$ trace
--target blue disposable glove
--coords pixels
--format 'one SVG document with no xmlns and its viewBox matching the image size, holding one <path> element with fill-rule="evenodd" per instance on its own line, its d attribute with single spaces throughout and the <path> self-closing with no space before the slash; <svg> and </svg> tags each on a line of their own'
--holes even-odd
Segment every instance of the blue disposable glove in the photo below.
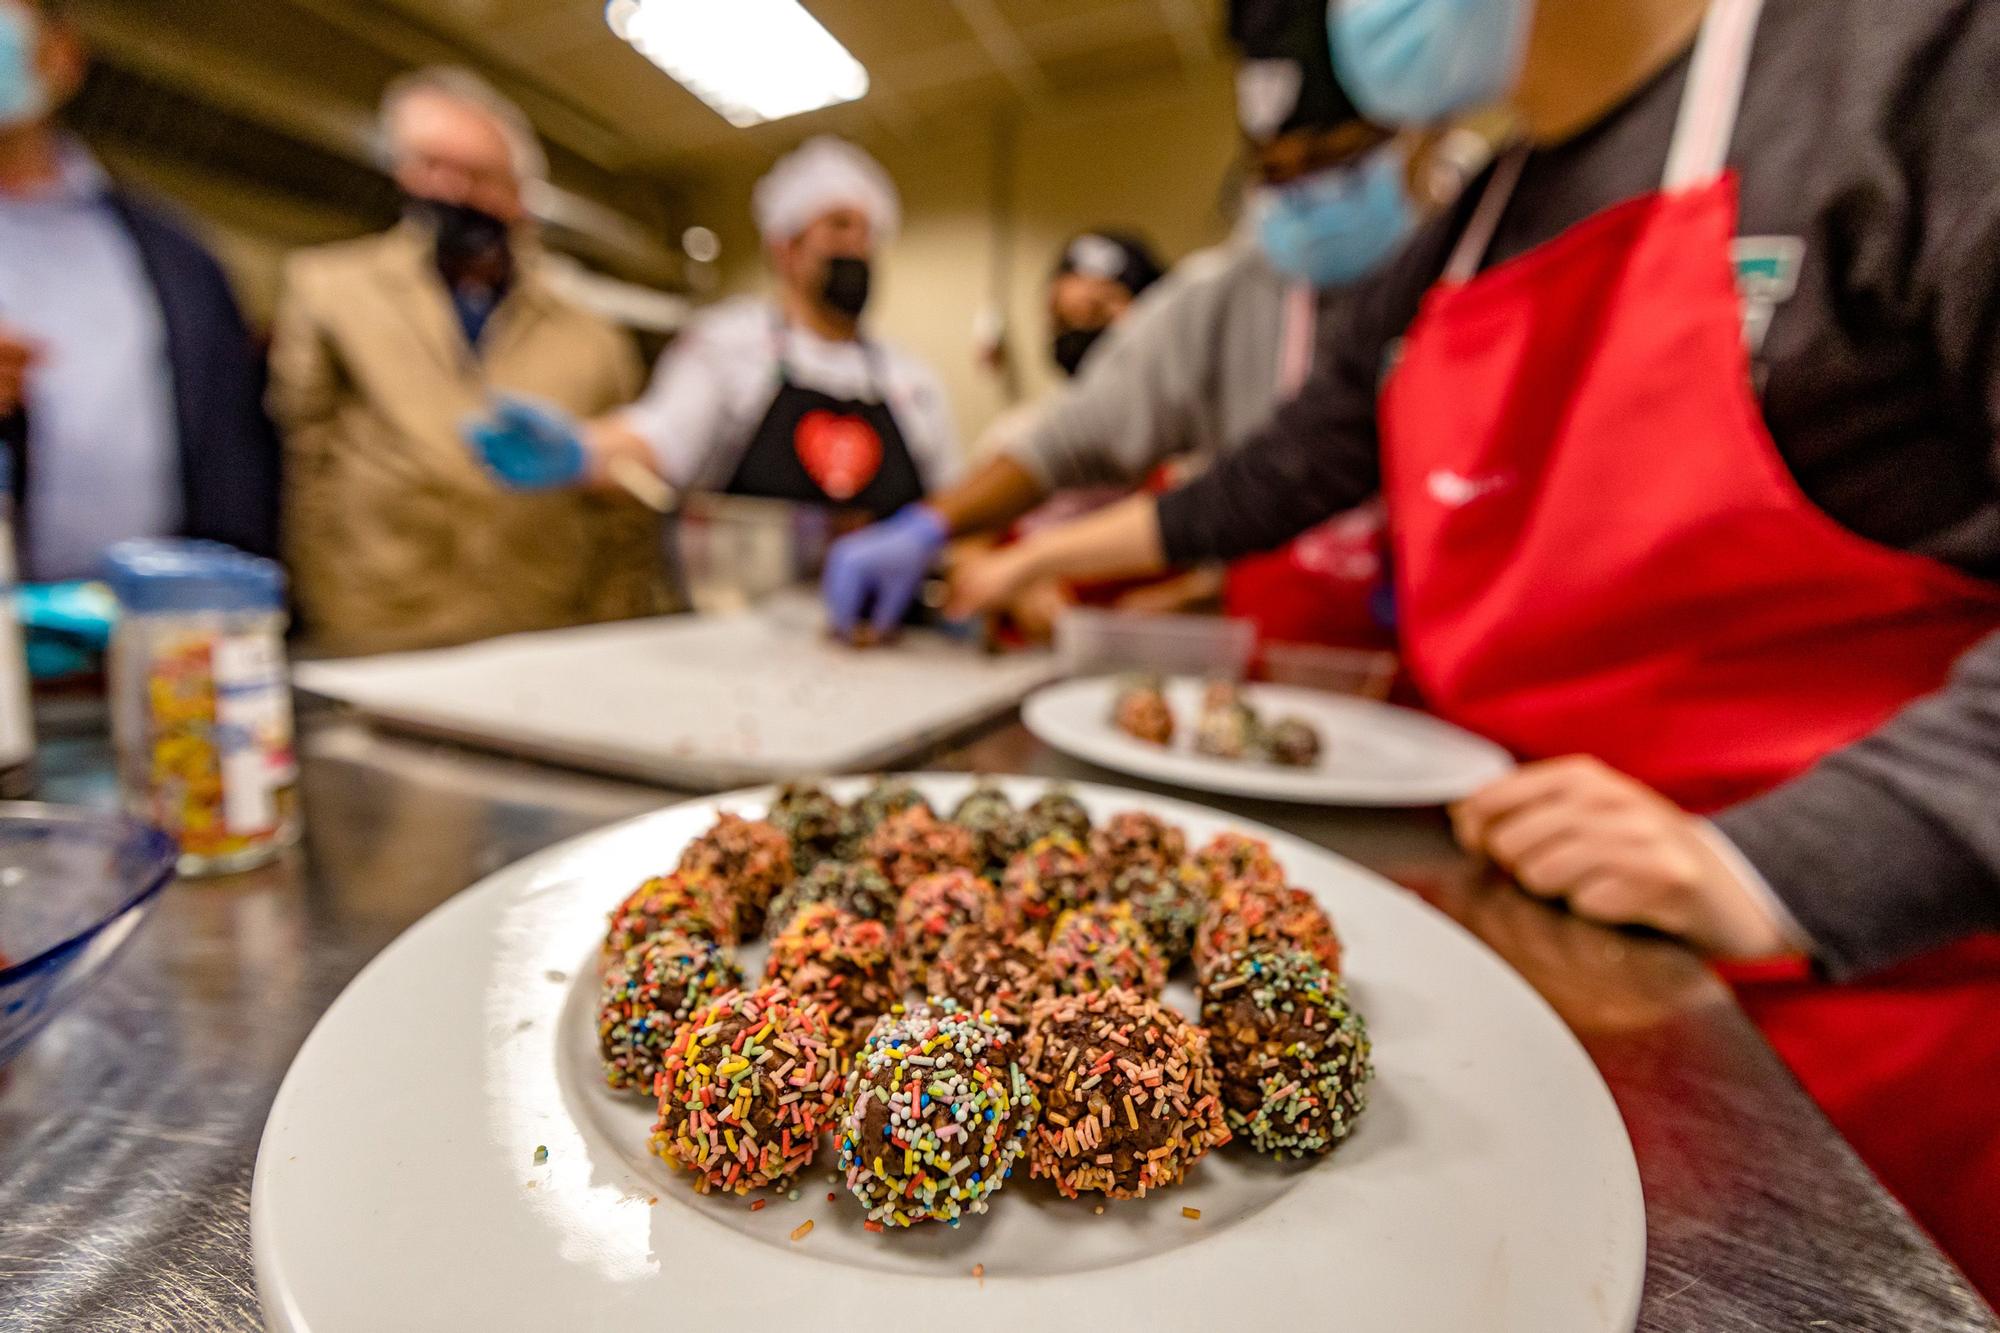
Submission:
<svg viewBox="0 0 2000 1333">
<path fill-rule="evenodd" d="M 821 587 L 832 631 L 840 638 L 849 638 L 865 613 L 877 635 L 887 635 L 900 623 L 949 537 L 944 517 L 926 505 L 911 503 L 890 518 L 842 538 L 829 550 Z"/>
<path fill-rule="evenodd" d="M 461 433 L 491 472 L 512 489 L 538 490 L 574 486 L 584 479 L 588 455 L 576 421 L 554 406 L 517 397 L 496 396 L 491 415 L 466 423 Z"/>
</svg>

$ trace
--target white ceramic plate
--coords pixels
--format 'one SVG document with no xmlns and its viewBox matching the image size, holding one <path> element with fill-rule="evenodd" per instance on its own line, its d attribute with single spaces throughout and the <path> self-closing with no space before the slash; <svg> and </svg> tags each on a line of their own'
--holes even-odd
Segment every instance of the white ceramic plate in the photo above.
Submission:
<svg viewBox="0 0 2000 1333">
<path fill-rule="evenodd" d="M 863 1231 L 861 1207 L 830 1181 L 830 1149 L 801 1180 L 799 1201 L 777 1195 L 757 1213 L 736 1197 L 701 1198 L 644 1147 L 650 1109 L 603 1086 L 595 1060 L 591 968 L 606 913 L 638 879 L 663 867 L 723 809 L 760 814 L 764 792 L 681 805 L 575 840 L 504 870 L 434 911 L 370 964 L 313 1030 L 280 1089 L 261 1144 L 251 1205 L 256 1271 L 270 1324 L 299 1333 L 394 1333 L 399 1330 L 850 1329 L 925 1327 L 1149 1329 L 1320 1328 L 1375 1333 L 1630 1333 L 1641 1293 L 1645 1231 L 1638 1174 L 1617 1109 L 1581 1047 L 1534 992 L 1472 937 L 1412 896 L 1328 852 L 1195 806 L 1099 786 L 1078 789 L 1097 818 L 1122 808 L 1149 808 L 1203 840 L 1227 826 L 1259 833 L 1336 917 L 1346 943 L 1350 983 L 1375 1038 L 1378 1075 L 1357 1133 L 1327 1160 L 1281 1167 L 1234 1145 L 1202 1160 L 1183 1187 L 1094 1211 L 1018 1174 L 983 1217 L 891 1235 Z M 953 805 L 970 780 L 936 775 L 918 780 L 936 806 Z M 1016 799 L 1032 798 L 1042 784 L 1008 779 Z"/>
<path fill-rule="evenodd" d="M 1121 732 L 1111 721 L 1119 678 L 1107 676 L 1067 681 L 1038 690 L 1022 706 L 1023 723 L 1042 741 L 1075 757 L 1138 777 L 1200 791 L 1290 802 L 1354 806 L 1409 807 L 1458 801 L 1509 770 L 1513 761 L 1501 747 L 1429 715 L 1372 700 L 1283 685 L 1250 684 L 1243 687 L 1247 699 L 1267 721 L 1295 714 L 1319 730 L 1323 747 L 1318 764 L 1308 768 L 1286 768 L 1255 761 L 1227 761 L 1196 753 L 1191 742 L 1204 683 L 1184 676 L 1168 679 L 1165 689 L 1176 720 L 1176 737 L 1169 747 L 1148 744 Z"/>
</svg>

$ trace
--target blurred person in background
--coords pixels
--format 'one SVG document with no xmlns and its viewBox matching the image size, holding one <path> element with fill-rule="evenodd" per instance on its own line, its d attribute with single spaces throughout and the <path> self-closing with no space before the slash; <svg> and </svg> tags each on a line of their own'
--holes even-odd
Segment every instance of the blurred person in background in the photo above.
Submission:
<svg viewBox="0 0 2000 1333">
<path fill-rule="evenodd" d="M 262 365 L 229 286 L 215 259 L 173 221 L 113 183 L 84 146 L 57 127 L 55 115 L 82 85 L 87 61 L 82 42 L 53 0 L 0 0 L 0 436 L 13 459 L 22 572 L 29 580 L 55 582 L 93 578 L 103 549 L 121 539 L 179 535 L 216 539 L 258 554 L 275 554 L 278 543 L 279 452 L 262 407 Z"/>
<path fill-rule="evenodd" d="M 1165 266 L 1146 239 L 1129 230 L 1100 227 L 1073 236 L 1063 247 L 1047 284 L 1050 359 L 1067 381 L 1075 381 L 1093 350 L 1103 345 L 1106 335 L 1130 313 L 1136 300 L 1165 276 Z M 1049 638 L 1054 618 L 1076 600 L 1075 590 L 1065 581 L 1050 579 L 1023 591 L 1005 610 L 1006 623 L 1033 642 Z M 993 420 L 972 446 L 973 463 L 984 463 L 1022 444 L 1061 396 L 1060 391 L 1010 407 Z M 1061 489 L 1013 525 L 1013 534 L 1031 531 L 1036 525 L 1077 516 L 1126 493 L 1130 486 L 1098 485 Z M 962 542 L 958 554 L 968 554 L 989 542 L 983 535 Z"/>
<path fill-rule="evenodd" d="M 1243 444 L 1302 383 L 1349 285 L 1393 254 L 1423 211 L 1450 202 L 1462 177 L 1487 159 L 1486 140 L 1466 131 L 1432 140 L 1417 153 L 1424 163 L 1449 169 L 1470 137 L 1478 151 L 1456 170 L 1411 171 L 1417 136 L 1398 138 L 1360 116 L 1333 75 L 1324 0 L 1236 0 L 1228 17 L 1238 60 L 1238 119 L 1252 158 L 1250 206 L 1237 239 L 1178 264 L 1092 352 L 1077 378 L 1025 424 L 1011 421 L 988 459 L 963 483 L 835 546 L 823 584 L 831 623 L 843 635 L 864 618 L 891 622 L 950 540 L 1004 528 L 1058 489 L 1105 485 L 1134 486 L 1168 460 L 1196 467 Z M 1383 636 L 1368 606 L 1379 579 L 1376 511 L 1367 508 L 1329 523 L 1278 555 L 1252 559 L 1225 574 L 1219 566 L 1134 589 L 1126 599 L 1130 609 L 1179 610 L 1227 591 L 1226 609 L 1258 621 L 1268 638 L 1374 643 Z M 1041 628 L 1063 601 L 1060 582 L 1045 579 L 1017 592 L 1008 604 L 1030 628 Z"/>
<path fill-rule="evenodd" d="M 468 441 L 496 474 L 521 488 L 601 487 L 625 469 L 643 467 L 677 488 L 855 509 L 877 517 L 893 512 L 950 479 L 959 459 L 956 433 L 941 382 L 927 364 L 866 334 L 864 316 L 874 285 L 874 259 L 900 227 L 900 200 L 889 177 L 872 158 L 845 140 L 818 136 L 782 158 L 755 187 L 753 209 L 777 293 L 729 299 L 698 317 L 665 353 L 643 398 L 622 410 L 583 424 L 543 402 L 512 398 L 467 431 Z"/>
<path fill-rule="evenodd" d="M 1886 6 L 1841 0 L 1336 0 L 1335 62 L 1357 103 L 1382 117 L 1432 119 L 1457 95 L 1512 91 L 1528 140 L 1356 294 L 1340 349 L 1259 437 L 1169 496 L 1123 502 L 993 557 L 957 594 L 965 610 L 998 603 L 1030 577 L 1135 574 L 1267 548 L 1379 489 L 1387 496 L 1405 657 L 1430 707 L 1534 760 L 1457 807 L 1458 838 L 1531 891 L 1595 920 L 1663 928 L 1721 955 L 1773 961 L 1730 971 L 1745 1009 L 1866 1161 L 1989 1296 L 2000 1292 L 2000 802 L 2000 137 L 1991 76 L 2000 56 L 2000 6 L 1971 2 Z"/>
<path fill-rule="evenodd" d="M 385 164 L 406 197 L 405 218 L 388 233 L 299 253 L 287 265 L 274 334 L 271 405 L 286 437 L 288 553 L 308 634 L 317 649 L 340 653 L 415 649 L 503 634 L 648 614 L 663 608 L 664 585 L 655 516 L 620 494 L 520 494 L 496 484 L 460 443 L 459 426 L 504 393 L 526 394 L 580 413 L 600 412 L 630 399 L 641 376 L 636 352 L 624 334 L 551 291 L 523 193 L 546 173 L 543 153 L 525 115 L 476 76 L 457 69 L 430 69 L 394 82 L 382 101 L 380 131 Z"/>
</svg>

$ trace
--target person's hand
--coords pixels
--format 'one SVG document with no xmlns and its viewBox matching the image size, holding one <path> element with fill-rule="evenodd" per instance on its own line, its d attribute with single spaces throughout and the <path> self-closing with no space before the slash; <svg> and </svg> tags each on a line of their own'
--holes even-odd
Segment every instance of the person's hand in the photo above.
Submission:
<svg viewBox="0 0 2000 1333">
<path fill-rule="evenodd" d="M 829 550 L 822 579 L 822 592 L 832 632 L 841 639 L 850 639 L 865 615 L 877 636 L 887 636 L 900 624 L 949 537 L 945 520 L 928 505 L 909 504 L 888 519 L 839 539 Z"/>
<path fill-rule="evenodd" d="M 1068 610 L 1075 605 L 1075 599 L 1062 581 L 1054 579 L 1039 579 L 1032 582 L 1011 600 L 1005 608 L 1006 618 L 1028 642 L 1035 644 L 1047 643 L 1052 639 L 1056 622 Z"/>
<path fill-rule="evenodd" d="M 576 486 L 584 481 L 590 460 L 577 421 L 556 407 L 522 398 L 499 395 L 489 416 L 468 422 L 460 432 L 485 465 L 500 480 L 513 489 L 538 490 Z"/>
<path fill-rule="evenodd" d="M 1798 948 L 1756 890 L 1742 881 L 1701 823 L 1652 790 L 1589 757 L 1572 757 L 1527 765 L 1457 805 L 1450 812 L 1455 835 L 1466 851 L 1487 856 L 1533 894 L 1563 901 L 1580 916 L 1606 924 L 1646 926 L 1678 936 L 1709 952 L 1738 958 L 1773 957 Z"/>
<path fill-rule="evenodd" d="M 1041 576 L 1036 566 L 1034 553 L 1035 539 L 1030 539 L 963 560 L 951 571 L 951 584 L 946 613 L 949 618 L 957 620 L 1002 610 Z"/>
<path fill-rule="evenodd" d="M 5 326 L 0 326 L 0 416 L 10 415 L 20 409 L 25 401 L 27 375 L 40 359 L 40 348 L 22 334 Z"/>
</svg>

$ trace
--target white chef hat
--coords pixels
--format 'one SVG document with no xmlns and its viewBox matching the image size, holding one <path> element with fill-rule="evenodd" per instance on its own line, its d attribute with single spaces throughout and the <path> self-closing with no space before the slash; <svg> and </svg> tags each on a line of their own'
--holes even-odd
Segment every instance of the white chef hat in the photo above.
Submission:
<svg viewBox="0 0 2000 1333">
<path fill-rule="evenodd" d="M 812 138 L 779 160 L 754 188 L 752 202 L 754 220 L 766 245 L 793 239 L 821 215 L 836 207 L 853 206 L 867 213 L 878 244 L 892 239 L 900 224 L 900 200 L 894 184 L 879 163 L 855 145 L 838 137 L 822 135 Z"/>
</svg>

